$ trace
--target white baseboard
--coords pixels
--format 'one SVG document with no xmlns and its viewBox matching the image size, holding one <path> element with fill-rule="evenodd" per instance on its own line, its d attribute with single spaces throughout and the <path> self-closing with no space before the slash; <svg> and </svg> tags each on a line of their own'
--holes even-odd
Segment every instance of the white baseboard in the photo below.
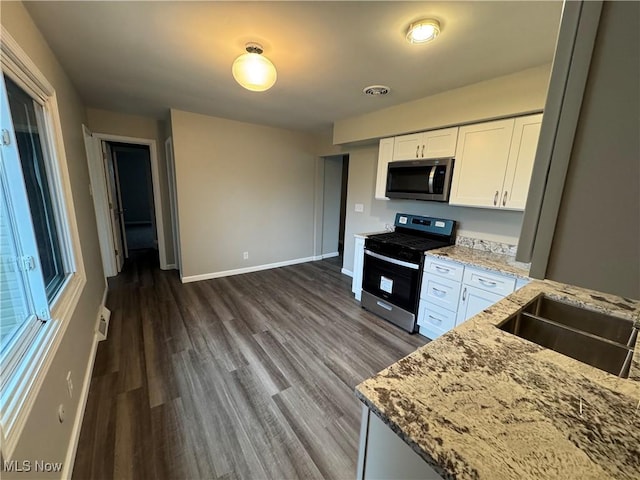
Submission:
<svg viewBox="0 0 640 480">
<path fill-rule="evenodd" d="M 167 264 L 165 269 L 168 270 L 175 270 L 177 269 L 177 265 L 174 263 L 172 264 Z"/>
<path fill-rule="evenodd" d="M 331 258 L 339 256 L 339 252 L 331 252 L 333 253 L 328 253 L 321 255 L 322 259 Z"/>
<path fill-rule="evenodd" d="M 341 271 L 341 273 L 350 277 L 353 277 L 353 272 L 344 268 L 342 268 Z"/>
<path fill-rule="evenodd" d="M 306 257 L 268 264 L 261 265 L 237 269 L 215 272 L 203 274 L 181 277 L 182 283 L 186 283 L 223 277 L 247 273 L 249 273 L 286 266 L 314 261 L 317 257 Z"/>
<path fill-rule="evenodd" d="M 99 341 L 99 333 L 96 331 L 93 338 L 89 359 L 83 380 L 82 389 L 80 393 L 80 400 L 73 426 L 71 436 L 71 441 L 67 451 L 62 474 L 62 479 L 70 479 L 72 474 L 83 420 L 86 408 L 91 381 L 94 364 Z M 102 300 L 97 312 L 96 325 L 100 322 L 100 318 L 103 314 L 103 310 L 107 310 L 104 305 L 106 301 L 107 289 L 105 289 Z"/>
</svg>

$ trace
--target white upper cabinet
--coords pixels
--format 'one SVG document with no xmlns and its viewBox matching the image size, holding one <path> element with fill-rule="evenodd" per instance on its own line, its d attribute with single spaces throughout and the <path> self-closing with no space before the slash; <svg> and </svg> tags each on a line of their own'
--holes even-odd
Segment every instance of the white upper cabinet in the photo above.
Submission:
<svg viewBox="0 0 640 480">
<path fill-rule="evenodd" d="M 450 199 L 449 204 L 490 208 L 499 208 L 519 210 L 524 209 L 528 192 L 530 178 L 536 151 L 542 116 L 541 114 L 460 127 L 459 131 Z"/>
<path fill-rule="evenodd" d="M 458 127 L 443 129 L 395 137 L 392 161 L 423 159 L 431 158 L 450 157 L 454 156 L 456 149 L 456 145 L 458 133 Z"/>
<path fill-rule="evenodd" d="M 524 210 L 525 206 L 536 152 L 542 119 L 542 114 L 525 117 L 515 119 L 514 131 L 505 179 L 501 208 Z"/>
<path fill-rule="evenodd" d="M 503 120 L 461 127 L 459 133 L 459 138 L 454 167 L 450 200 L 449 204 L 484 207 L 498 207 L 509 156 L 510 146 L 515 119 Z"/>
<path fill-rule="evenodd" d="M 394 144 L 394 137 L 386 138 L 380 140 L 379 146 L 377 170 L 375 194 L 375 199 L 384 200 L 388 200 L 385 194 L 386 189 L 387 169 L 388 164 L 392 159 Z"/>
</svg>

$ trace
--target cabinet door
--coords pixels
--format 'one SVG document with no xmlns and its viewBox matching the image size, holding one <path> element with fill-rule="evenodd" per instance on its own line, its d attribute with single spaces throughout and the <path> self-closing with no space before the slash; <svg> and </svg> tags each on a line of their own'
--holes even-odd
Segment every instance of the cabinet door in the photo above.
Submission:
<svg viewBox="0 0 640 480">
<path fill-rule="evenodd" d="M 502 208 L 523 210 L 525 206 L 536 152 L 542 119 L 542 114 L 517 118 L 515 122 L 513 135 L 501 202 Z"/>
<path fill-rule="evenodd" d="M 361 299 L 364 256 L 364 247 L 365 239 L 360 237 L 355 237 L 354 260 L 353 265 L 352 292 L 354 293 L 356 300 L 360 301 Z"/>
<path fill-rule="evenodd" d="M 453 157 L 455 154 L 458 132 L 458 127 L 452 127 L 454 128 L 443 129 L 426 132 L 423 135 L 421 151 L 421 158 L 430 158 Z"/>
<path fill-rule="evenodd" d="M 420 334 L 432 340 L 437 338 L 455 327 L 456 323 L 456 312 L 443 308 L 424 300 L 420 300 L 417 323 L 419 327 Z"/>
<path fill-rule="evenodd" d="M 412 134 L 395 137 L 393 152 L 393 161 L 404 160 L 414 160 L 420 158 L 420 150 L 422 147 L 422 141 L 423 135 L 421 132 L 416 134 Z"/>
<path fill-rule="evenodd" d="M 456 322 L 456 326 L 462 323 L 478 313 L 504 298 L 504 295 L 500 295 L 492 293 L 467 285 L 463 285 L 457 312 Z"/>
<path fill-rule="evenodd" d="M 507 119 L 498 121 L 460 127 L 458 138 L 450 199 L 450 204 L 459 205 L 485 207 L 498 207 L 506 170 L 514 124 L 514 119 Z"/>
<path fill-rule="evenodd" d="M 441 306 L 450 310 L 455 311 L 458 305 L 461 286 L 461 282 L 430 274 L 424 274 L 422 282 L 420 298 Z"/>
<path fill-rule="evenodd" d="M 387 200 L 389 199 L 385 195 L 387 175 L 387 169 L 388 163 L 392 160 L 394 144 L 394 137 L 382 139 L 380 139 L 379 148 L 376 183 L 375 196 L 376 199 Z"/>
</svg>

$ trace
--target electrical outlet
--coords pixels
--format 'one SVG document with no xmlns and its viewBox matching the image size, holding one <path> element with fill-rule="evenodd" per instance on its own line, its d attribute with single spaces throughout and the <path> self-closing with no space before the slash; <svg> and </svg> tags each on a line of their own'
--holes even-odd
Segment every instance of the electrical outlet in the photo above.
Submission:
<svg viewBox="0 0 640 480">
<path fill-rule="evenodd" d="M 243 254 L 243 258 L 244 260 L 248 260 L 249 258 L 249 252 L 244 252 Z"/>
<path fill-rule="evenodd" d="M 68 371 L 66 379 L 67 381 L 67 386 L 69 397 L 72 398 L 73 396 L 73 384 L 71 376 L 71 371 Z"/>
<path fill-rule="evenodd" d="M 355 206 L 355 212 L 359 212 L 360 213 L 364 212 L 364 204 L 358 203 L 356 203 Z"/>
</svg>

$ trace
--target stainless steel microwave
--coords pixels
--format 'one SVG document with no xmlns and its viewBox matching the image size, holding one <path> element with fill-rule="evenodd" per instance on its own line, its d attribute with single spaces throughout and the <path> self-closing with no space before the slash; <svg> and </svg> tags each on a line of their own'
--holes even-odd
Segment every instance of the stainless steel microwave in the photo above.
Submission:
<svg viewBox="0 0 640 480">
<path fill-rule="evenodd" d="M 391 162 L 388 165 L 386 189 L 386 196 L 390 198 L 403 199 L 412 199 L 433 201 L 448 202 L 451 184 L 454 158 L 438 158 L 434 159 L 415 160 Z"/>
</svg>

